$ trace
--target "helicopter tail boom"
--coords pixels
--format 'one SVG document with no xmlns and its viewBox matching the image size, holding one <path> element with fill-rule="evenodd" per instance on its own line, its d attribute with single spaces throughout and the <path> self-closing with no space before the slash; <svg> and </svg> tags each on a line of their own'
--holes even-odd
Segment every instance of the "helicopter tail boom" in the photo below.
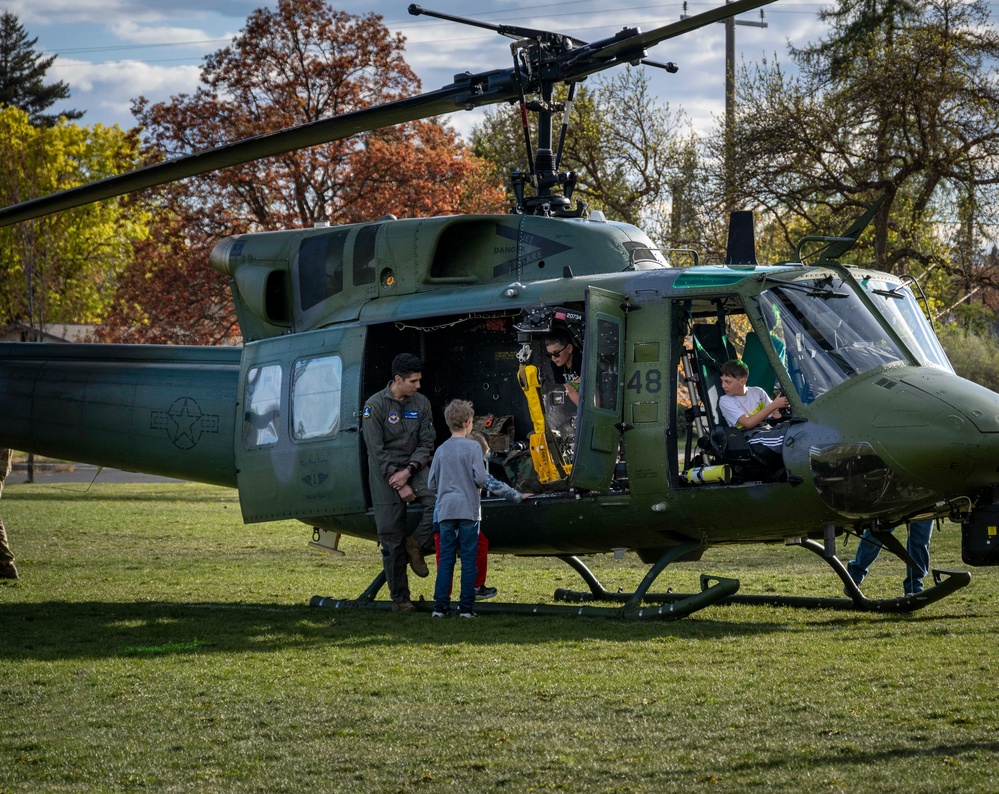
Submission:
<svg viewBox="0 0 999 794">
<path fill-rule="evenodd" d="M 239 348 L 194 348 L 181 346 L 0 343 L 0 399 L 5 409 L 0 415 L 0 445 L 51 457 L 235 487 L 233 416 L 241 352 Z"/>
</svg>

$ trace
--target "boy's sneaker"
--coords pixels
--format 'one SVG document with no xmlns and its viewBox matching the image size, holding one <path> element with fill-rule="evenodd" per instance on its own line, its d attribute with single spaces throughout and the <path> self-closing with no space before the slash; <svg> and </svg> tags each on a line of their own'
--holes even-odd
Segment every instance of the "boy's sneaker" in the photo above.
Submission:
<svg viewBox="0 0 999 794">
<path fill-rule="evenodd" d="M 443 618 L 449 616 L 451 610 L 447 608 L 439 608 L 435 607 L 432 613 L 432 617 L 437 618 Z"/>
<path fill-rule="evenodd" d="M 460 610 L 458 614 L 460 618 L 477 618 L 478 614 L 473 610 L 469 609 L 467 610 Z"/>
<path fill-rule="evenodd" d="M 497 595 L 498 590 L 494 587 L 489 587 L 485 585 L 482 585 L 475 590 L 475 600 L 484 600 L 492 598 Z"/>
</svg>

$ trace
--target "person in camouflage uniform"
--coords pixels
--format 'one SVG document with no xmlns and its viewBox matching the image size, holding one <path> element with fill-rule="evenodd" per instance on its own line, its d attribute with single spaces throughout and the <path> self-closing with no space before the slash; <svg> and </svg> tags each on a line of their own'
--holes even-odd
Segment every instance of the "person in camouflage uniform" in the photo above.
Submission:
<svg viewBox="0 0 999 794">
<path fill-rule="evenodd" d="M 429 572 L 423 556 L 434 551 L 433 528 L 434 495 L 428 488 L 427 479 L 435 438 L 430 401 L 419 392 L 423 363 L 417 356 L 401 353 L 392 362 L 393 381 L 366 401 L 362 413 L 362 433 L 368 455 L 370 488 L 378 537 L 381 544 L 385 574 L 395 612 L 413 612 L 406 567 L 408 560 L 417 576 L 426 577 Z M 418 500 L 425 508 L 419 524 L 411 535 L 407 535 L 407 504 Z"/>
</svg>

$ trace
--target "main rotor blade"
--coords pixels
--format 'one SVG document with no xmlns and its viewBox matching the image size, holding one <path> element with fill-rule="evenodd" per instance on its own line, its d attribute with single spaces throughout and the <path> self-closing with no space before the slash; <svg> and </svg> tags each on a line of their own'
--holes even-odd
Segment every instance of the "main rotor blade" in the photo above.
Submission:
<svg viewBox="0 0 999 794">
<path fill-rule="evenodd" d="M 736 1 L 671 24 L 640 34 L 636 38 L 636 43 L 642 46 L 649 47 L 671 38 L 684 34 L 708 24 L 722 20 L 776 2 L 776 0 L 736 0 Z"/>
<path fill-rule="evenodd" d="M 444 89 L 287 129 L 265 134 L 167 161 L 25 202 L 0 210 L 0 227 L 43 216 L 120 195 L 311 146 L 345 138 L 361 132 L 455 111 L 455 91 L 453 86 Z"/>
<path fill-rule="evenodd" d="M 461 75 L 457 82 L 438 90 L 354 112 L 258 136 L 163 162 L 99 181 L 0 209 L 0 228 L 109 198 L 260 159 L 345 138 L 359 133 L 452 112 L 458 108 L 469 108 L 518 99 L 522 88 L 513 69 Z M 544 67 L 545 80 L 569 82 L 616 65 L 643 57 L 645 48 L 728 17 L 769 4 L 776 0 L 739 0 L 640 35 L 621 33 L 614 37 L 563 52 Z"/>
<path fill-rule="evenodd" d="M 634 60 L 644 56 L 643 50 L 667 40 L 681 35 L 717 21 L 776 2 L 776 0 L 737 0 L 719 7 L 649 31 L 629 36 L 621 36 L 592 43 L 575 51 L 575 56 L 570 63 L 576 63 L 580 60 L 590 59 L 603 62 L 612 60 L 616 62 Z"/>
</svg>

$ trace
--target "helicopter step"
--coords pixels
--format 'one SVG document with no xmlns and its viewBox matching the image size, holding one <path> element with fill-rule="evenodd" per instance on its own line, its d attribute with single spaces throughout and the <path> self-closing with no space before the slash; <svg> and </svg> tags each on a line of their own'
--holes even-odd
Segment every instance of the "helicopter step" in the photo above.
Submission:
<svg viewBox="0 0 999 794">
<path fill-rule="evenodd" d="M 920 593 L 896 598 L 867 598 L 851 578 L 846 568 L 838 558 L 826 556 L 824 544 L 806 539 L 797 544 L 817 554 L 830 565 L 844 583 L 844 590 L 848 597 L 818 597 L 775 595 L 732 594 L 713 602 L 719 605 L 739 604 L 794 607 L 813 609 L 830 609 L 903 613 L 912 612 L 938 601 L 967 586 L 972 578 L 968 572 L 935 569 L 931 572 L 934 584 Z M 560 589 L 555 592 L 556 600 L 571 602 L 598 601 L 618 601 L 631 602 L 637 594 L 608 591 L 577 557 L 564 557 L 563 560 L 580 573 L 591 591 L 585 592 Z M 692 594 L 674 593 L 645 593 L 640 596 L 644 602 L 667 604 L 683 603 Z M 701 574 L 702 590 L 711 578 Z"/>
<path fill-rule="evenodd" d="M 640 620 L 675 620 L 732 597 L 740 589 L 737 579 L 701 575 L 701 592 L 668 599 L 668 603 L 654 605 L 642 604 L 650 600 L 646 595 L 649 588 L 668 565 L 699 548 L 699 542 L 691 541 L 670 549 L 652 566 L 635 592 L 622 599 L 626 602 L 620 607 L 556 604 L 476 603 L 475 610 L 481 614 L 518 614 L 552 616 L 598 617 Z M 376 601 L 375 597 L 385 582 L 385 572 L 380 572 L 365 591 L 357 599 L 337 599 L 315 595 L 310 602 L 310 606 L 337 609 L 348 608 L 364 608 L 389 610 L 393 607 L 391 601 Z M 557 556 L 579 572 L 595 594 L 599 590 L 608 597 L 595 600 L 617 600 L 617 596 L 607 592 L 592 573 L 576 556 Z M 417 611 L 431 612 L 433 604 L 422 600 L 414 602 Z M 556 591 L 555 598 L 559 600 L 560 591 Z"/>
</svg>

